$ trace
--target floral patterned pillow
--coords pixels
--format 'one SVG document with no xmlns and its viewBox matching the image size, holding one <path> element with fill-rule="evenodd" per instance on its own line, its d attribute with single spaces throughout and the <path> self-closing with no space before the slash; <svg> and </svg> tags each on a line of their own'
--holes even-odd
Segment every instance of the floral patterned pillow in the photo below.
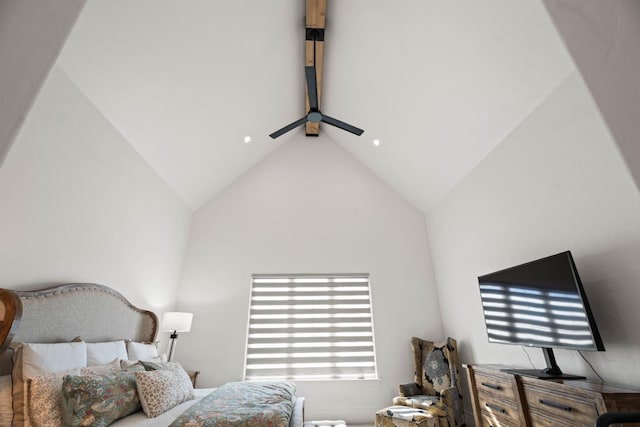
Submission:
<svg viewBox="0 0 640 427">
<path fill-rule="evenodd" d="M 148 371 L 161 370 L 182 371 L 183 369 L 179 363 L 175 362 L 161 362 L 143 361 L 138 362 Z"/>
<path fill-rule="evenodd" d="M 30 423 L 35 427 L 59 427 L 62 422 L 62 408 L 61 410 L 63 378 L 67 375 L 97 375 L 119 371 L 119 360 L 116 359 L 108 364 L 90 367 L 78 368 L 60 372 L 49 373 L 29 379 L 27 388 L 28 392 L 28 413 Z"/>
<path fill-rule="evenodd" d="M 34 377 L 28 380 L 27 390 L 28 396 L 27 402 L 29 422 L 35 427 L 58 427 L 61 425 L 62 415 L 61 405 L 62 397 L 61 393 L 64 376 L 69 374 L 76 375 L 80 373 L 80 369 L 73 369 L 65 371 L 49 373 Z"/>
<path fill-rule="evenodd" d="M 121 370 L 126 371 L 134 372 L 135 371 L 144 371 L 146 370 L 142 363 L 138 361 L 121 360 L 120 363 Z"/>
<path fill-rule="evenodd" d="M 62 390 L 62 411 L 63 426 L 80 426 L 91 425 L 106 426 L 118 419 L 140 410 L 141 406 L 137 391 L 135 376 L 133 372 L 118 372 L 110 374 L 81 376 L 73 375 L 65 375 Z"/>
<path fill-rule="evenodd" d="M 180 370 L 157 370 L 142 372 L 135 372 L 136 383 L 142 407 L 147 417 L 154 418 L 183 402 L 194 398 L 194 393 L 192 383 L 186 372 L 181 367 Z"/>
<path fill-rule="evenodd" d="M 117 372 L 120 371 L 120 359 L 116 358 L 107 364 L 84 367 L 80 368 L 80 375 L 99 375 Z"/>
<path fill-rule="evenodd" d="M 135 361 L 137 362 L 135 362 L 131 360 L 121 360 L 120 363 L 120 368 L 124 371 L 146 371 L 142 365 L 142 363 Z"/>
</svg>

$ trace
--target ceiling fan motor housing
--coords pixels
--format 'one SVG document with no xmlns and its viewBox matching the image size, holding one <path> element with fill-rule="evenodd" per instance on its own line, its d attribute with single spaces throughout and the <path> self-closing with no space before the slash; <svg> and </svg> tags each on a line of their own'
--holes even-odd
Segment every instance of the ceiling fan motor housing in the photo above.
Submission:
<svg viewBox="0 0 640 427">
<path fill-rule="evenodd" d="M 307 120 L 310 122 L 317 123 L 321 122 L 322 118 L 322 114 L 318 111 L 310 111 L 307 116 Z"/>
</svg>

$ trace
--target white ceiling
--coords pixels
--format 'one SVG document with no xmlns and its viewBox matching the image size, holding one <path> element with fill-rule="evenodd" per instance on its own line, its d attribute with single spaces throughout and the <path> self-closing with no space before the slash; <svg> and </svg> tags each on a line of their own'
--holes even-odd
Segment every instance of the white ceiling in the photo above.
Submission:
<svg viewBox="0 0 640 427">
<path fill-rule="evenodd" d="M 328 0 L 323 83 L 322 111 L 366 130 L 360 138 L 323 124 L 320 132 L 336 141 L 418 208 L 426 213 L 538 105 L 575 69 L 541 2 L 528 0 L 341 0 Z M 304 138 L 303 127 L 273 141 L 267 135 L 304 115 L 304 0 L 189 0 L 94 0 L 87 3 L 59 58 L 57 64 L 192 210 L 197 208 L 287 140 Z M 379 148 L 370 143 L 374 137 L 383 141 Z M 254 138 L 249 145 L 241 141 L 246 134 Z"/>
</svg>

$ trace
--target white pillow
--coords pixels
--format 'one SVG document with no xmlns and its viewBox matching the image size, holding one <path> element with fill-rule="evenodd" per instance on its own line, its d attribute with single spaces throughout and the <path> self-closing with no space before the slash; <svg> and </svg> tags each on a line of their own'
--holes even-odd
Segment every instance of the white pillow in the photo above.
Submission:
<svg viewBox="0 0 640 427">
<path fill-rule="evenodd" d="M 127 344 L 128 359 L 138 361 L 138 360 L 147 361 L 158 360 L 159 356 L 156 344 L 153 343 L 151 344 L 129 341 Z"/>
<path fill-rule="evenodd" d="M 11 375 L 6 375 L 4 376 L 0 376 L 0 426 L 8 426 L 12 425 L 13 414 L 12 403 L 12 380 Z"/>
<path fill-rule="evenodd" d="M 46 373 L 63 371 L 75 368 L 87 367 L 87 351 L 85 342 L 70 342 L 66 343 L 40 344 L 38 343 L 22 343 L 22 376 L 24 380 L 41 375 Z"/>
<path fill-rule="evenodd" d="M 119 340 L 119 341 L 92 343 L 86 343 L 87 353 L 87 366 L 95 366 L 107 364 L 116 359 L 128 360 L 128 355 L 124 340 Z"/>
</svg>

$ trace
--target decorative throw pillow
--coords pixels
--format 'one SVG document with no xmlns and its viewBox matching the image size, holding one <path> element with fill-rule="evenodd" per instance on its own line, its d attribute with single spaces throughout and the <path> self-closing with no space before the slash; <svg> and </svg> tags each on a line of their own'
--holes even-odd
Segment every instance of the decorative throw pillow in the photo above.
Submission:
<svg viewBox="0 0 640 427">
<path fill-rule="evenodd" d="M 89 375 L 85 376 L 69 375 L 64 377 L 62 389 L 62 418 L 64 426 L 85 426 L 89 425 L 106 426 L 117 420 L 140 410 L 141 406 L 137 391 L 136 380 L 133 372 L 118 372 L 104 375 Z"/>
<path fill-rule="evenodd" d="M 183 371 L 185 371 L 180 364 L 176 362 L 166 362 L 144 361 L 138 362 L 148 371 L 160 370 Z"/>
<path fill-rule="evenodd" d="M 49 373 L 35 377 L 29 379 L 27 388 L 28 416 L 29 422 L 35 427 L 59 427 L 62 423 L 62 413 L 61 408 L 62 396 L 61 392 L 63 383 L 64 376 L 70 374 L 77 375 L 80 371 L 78 368 L 61 372 Z"/>
<path fill-rule="evenodd" d="M 120 362 L 120 366 L 121 370 L 123 370 L 131 372 L 140 371 L 144 371 L 146 370 L 142 363 L 138 361 L 122 360 Z"/>
<path fill-rule="evenodd" d="M 29 424 L 28 406 L 27 402 L 28 394 L 28 388 L 27 379 L 52 372 L 57 372 L 86 366 L 86 346 L 84 342 L 40 344 L 28 343 L 15 343 L 11 345 L 13 351 L 12 390 L 13 427 L 21 427 Z"/>
<path fill-rule="evenodd" d="M 116 358 L 105 364 L 80 368 L 80 372 L 79 375 L 100 375 L 118 372 L 121 370 L 120 359 Z"/>
<path fill-rule="evenodd" d="M 126 360 L 128 357 L 127 351 L 124 340 L 119 340 L 119 341 L 92 343 L 86 343 L 87 353 L 87 366 L 103 365 L 108 363 L 117 358 L 118 359 Z"/>
<path fill-rule="evenodd" d="M 138 392 L 143 410 L 148 417 L 153 418 L 161 414 L 183 402 L 194 398 L 194 393 L 191 381 L 184 370 L 181 367 L 180 370 L 158 370 L 142 372 L 135 372 L 136 383 L 138 388 Z"/>
</svg>

